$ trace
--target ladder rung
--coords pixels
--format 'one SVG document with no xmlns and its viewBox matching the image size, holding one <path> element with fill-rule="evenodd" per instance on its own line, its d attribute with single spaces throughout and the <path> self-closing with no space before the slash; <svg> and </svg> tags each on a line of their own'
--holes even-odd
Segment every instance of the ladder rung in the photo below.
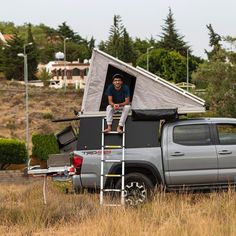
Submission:
<svg viewBox="0 0 236 236">
<path fill-rule="evenodd" d="M 104 162 L 109 163 L 119 163 L 123 161 L 121 160 L 103 160 Z"/>
<path fill-rule="evenodd" d="M 121 116 L 122 115 L 113 115 L 113 120 L 119 120 Z"/>
<path fill-rule="evenodd" d="M 117 131 L 103 132 L 105 131 L 102 132 L 107 135 L 112 134 L 120 134 L 118 135 L 123 134 L 126 132 L 124 130 L 122 133 L 118 133 Z"/>
<path fill-rule="evenodd" d="M 116 131 L 111 131 L 106 133 L 103 131 L 105 134 L 118 134 L 118 132 Z"/>
<path fill-rule="evenodd" d="M 122 148 L 122 146 L 120 145 L 107 145 L 103 147 L 106 148 L 115 149 Z"/>
<path fill-rule="evenodd" d="M 114 114 L 113 116 L 113 120 L 119 120 L 121 116 L 121 114 Z M 102 120 L 105 121 L 107 119 L 105 118 Z"/>
<path fill-rule="evenodd" d="M 121 189 L 104 189 L 101 191 L 108 192 L 121 192 Z"/>
<path fill-rule="evenodd" d="M 104 176 L 109 177 L 122 177 L 122 175 L 120 174 L 107 174 Z"/>
</svg>

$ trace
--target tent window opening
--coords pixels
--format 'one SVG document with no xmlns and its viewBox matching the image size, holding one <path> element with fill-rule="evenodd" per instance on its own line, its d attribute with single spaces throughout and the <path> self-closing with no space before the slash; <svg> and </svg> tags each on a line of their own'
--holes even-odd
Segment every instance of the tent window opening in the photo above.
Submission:
<svg viewBox="0 0 236 236">
<path fill-rule="evenodd" d="M 105 111 L 108 104 L 108 100 L 106 94 L 105 95 L 108 86 L 111 84 L 112 84 L 112 77 L 116 74 L 122 74 L 124 78 L 124 79 L 123 83 L 127 85 L 129 87 L 130 93 L 130 102 L 132 102 L 132 100 L 134 92 L 136 80 L 136 77 L 125 72 L 111 65 L 108 65 L 108 69 L 107 71 L 105 83 L 103 93 L 99 111 Z"/>
</svg>

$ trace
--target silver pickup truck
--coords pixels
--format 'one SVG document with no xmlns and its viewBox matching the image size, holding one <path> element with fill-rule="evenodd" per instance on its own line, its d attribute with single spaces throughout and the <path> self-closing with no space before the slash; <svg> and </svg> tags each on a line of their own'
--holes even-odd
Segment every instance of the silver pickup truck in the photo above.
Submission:
<svg viewBox="0 0 236 236">
<path fill-rule="evenodd" d="M 145 201 L 156 187 L 161 186 L 168 190 L 177 190 L 182 188 L 189 189 L 219 188 L 226 187 L 230 184 L 235 184 L 236 180 L 236 119 L 230 118 L 210 118 L 177 120 L 164 122 L 156 121 L 134 121 L 129 117 L 126 123 L 125 162 L 125 194 L 126 200 L 133 197 L 132 194 L 141 201 Z M 101 164 L 101 133 L 102 117 L 90 117 L 92 118 L 81 119 L 79 137 L 78 150 L 73 152 L 71 160 L 75 169 L 75 174 L 73 177 L 73 185 L 76 190 L 80 191 L 84 189 L 93 189 L 100 188 Z M 104 155 L 106 159 L 111 160 L 119 158 L 122 154 L 122 149 L 108 149 L 104 150 Z M 107 173 L 114 174 L 121 172 L 121 163 L 111 163 L 106 164 L 105 170 Z M 121 186 L 121 180 L 118 178 L 108 178 L 104 177 L 104 185 L 108 188 Z M 111 135 L 107 135 L 108 142 L 119 142 Z"/>
</svg>

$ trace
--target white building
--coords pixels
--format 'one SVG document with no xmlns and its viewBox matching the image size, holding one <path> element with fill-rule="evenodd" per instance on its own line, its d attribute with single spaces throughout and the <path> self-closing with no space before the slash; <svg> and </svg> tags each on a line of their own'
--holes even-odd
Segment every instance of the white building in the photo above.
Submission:
<svg viewBox="0 0 236 236">
<path fill-rule="evenodd" d="M 51 80 L 60 81 L 60 84 L 64 84 L 65 80 L 67 85 L 72 84 L 76 84 L 78 85 L 80 89 L 84 89 L 87 76 L 89 68 L 89 63 L 86 59 L 83 64 L 78 61 L 69 62 L 61 61 L 52 61 L 48 63 L 45 67 L 46 67 L 47 71 L 53 75 L 53 79 Z M 66 78 L 65 75 L 65 71 L 66 73 Z"/>
</svg>

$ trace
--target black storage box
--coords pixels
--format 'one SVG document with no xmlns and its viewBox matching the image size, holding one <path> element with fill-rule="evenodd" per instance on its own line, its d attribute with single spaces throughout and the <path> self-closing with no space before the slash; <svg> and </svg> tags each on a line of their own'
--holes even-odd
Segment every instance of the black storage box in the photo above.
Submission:
<svg viewBox="0 0 236 236">
<path fill-rule="evenodd" d="M 69 152 L 77 149 L 78 138 L 77 137 L 72 127 L 73 126 L 68 126 L 63 130 L 55 135 L 61 152 Z"/>
</svg>

